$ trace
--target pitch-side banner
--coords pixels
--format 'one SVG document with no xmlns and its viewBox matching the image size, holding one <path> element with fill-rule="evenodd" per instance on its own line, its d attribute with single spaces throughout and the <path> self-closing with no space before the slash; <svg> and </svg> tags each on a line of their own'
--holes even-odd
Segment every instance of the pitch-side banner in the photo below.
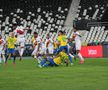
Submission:
<svg viewBox="0 0 108 90">
<path fill-rule="evenodd" d="M 88 58 L 90 57 L 95 58 L 99 58 L 103 57 L 103 50 L 102 46 L 82 46 L 82 47 L 81 51 L 80 51 L 83 57 L 87 57 Z"/>
</svg>

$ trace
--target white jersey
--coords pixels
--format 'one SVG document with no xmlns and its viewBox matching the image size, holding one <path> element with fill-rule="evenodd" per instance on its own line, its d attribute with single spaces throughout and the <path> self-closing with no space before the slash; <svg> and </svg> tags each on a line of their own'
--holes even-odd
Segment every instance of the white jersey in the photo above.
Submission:
<svg viewBox="0 0 108 90">
<path fill-rule="evenodd" d="M 19 37 L 24 37 L 24 27 L 23 26 L 19 26 L 14 30 L 14 34 L 18 36 Z"/>
<path fill-rule="evenodd" d="M 0 50 L 3 50 L 4 48 L 5 43 L 4 39 L 0 39 L 0 42 L 2 42 L 0 45 Z"/>
<path fill-rule="evenodd" d="M 74 32 L 73 34 L 75 37 L 75 43 L 80 42 L 81 42 L 81 38 L 79 32 Z"/>
<path fill-rule="evenodd" d="M 42 42 L 39 50 L 40 54 L 46 54 L 46 50 L 45 43 Z"/>
<path fill-rule="evenodd" d="M 35 55 L 37 51 L 40 53 L 41 54 L 43 54 L 46 50 L 45 51 L 45 46 L 43 42 L 42 44 L 42 38 L 38 36 L 35 40 L 34 42 L 36 42 L 36 45 L 34 51 L 33 50 L 32 55 Z M 39 48 L 39 52 L 38 50 L 38 46 Z M 39 43 L 40 44 L 40 48 L 39 45 Z"/>
<path fill-rule="evenodd" d="M 46 49 L 47 49 L 49 54 L 53 54 L 54 50 L 54 46 L 53 41 L 52 39 L 46 39 L 45 43 Z M 48 43 L 48 47 L 47 45 Z"/>
<path fill-rule="evenodd" d="M 46 45 L 48 48 L 54 48 L 53 41 L 52 39 L 46 39 L 45 43 L 45 47 Z M 47 45 L 47 43 L 49 43 L 48 46 Z"/>
<path fill-rule="evenodd" d="M 74 34 L 73 34 L 75 37 L 75 44 L 76 50 L 81 50 L 81 38 L 79 32 L 74 32 Z"/>
<path fill-rule="evenodd" d="M 35 40 L 38 46 L 39 44 L 42 45 L 42 38 L 38 36 Z"/>
<path fill-rule="evenodd" d="M 20 26 L 19 26 L 14 30 L 14 34 L 17 35 L 17 42 L 19 45 L 24 47 L 25 46 L 25 42 L 24 31 L 24 27 Z"/>
</svg>

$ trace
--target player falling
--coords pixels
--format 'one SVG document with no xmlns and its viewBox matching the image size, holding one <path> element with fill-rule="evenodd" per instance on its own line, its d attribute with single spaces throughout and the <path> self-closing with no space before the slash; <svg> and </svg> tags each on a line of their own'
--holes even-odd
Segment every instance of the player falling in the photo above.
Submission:
<svg viewBox="0 0 108 90">
<path fill-rule="evenodd" d="M 79 33 L 75 27 L 74 30 L 74 31 L 72 39 L 73 41 L 74 39 L 75 43 L 76 52 L 80 60 L 80 64 L 83 64 L 84 63 L 84 59 L 81 54 L 80 52 L 81 48 L 81 37 Z"/>
<path fill-rule="evenodd" d="M 69 60 L 71 64 L 72 65 L 73 65 L 72 60 L 72 58 L 69 54 L 68 44 L 66 35 L 65 34 L 63 31 L 59 31 L 57 40 L 58 42 L 58 47 L 59 45 L 58 51 L 57 49 L 54 53 L 54 55 L 58 54 L 64 50 L 65 50 L 65 52 L 68 56 Z M 66 63 L 68 64 L 67 60 Z"/>
<path fill-rule="evenodd" d="M 5 43 L 6 43 L 0 34 L 0 65 L 2 62 L 2 58 L 4 62 L 6 61 L 5 58 Z"/>
</svg>

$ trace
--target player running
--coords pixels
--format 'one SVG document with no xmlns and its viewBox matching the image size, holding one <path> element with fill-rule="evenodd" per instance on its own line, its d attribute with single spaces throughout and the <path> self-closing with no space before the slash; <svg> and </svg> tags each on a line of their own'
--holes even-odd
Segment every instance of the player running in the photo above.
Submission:
<svg viewBox="0 0 108 90">
<path fill-rule="evenodd" d="M 72 39 L 73 41 L 74 39 L 75 43 L 76 52 L 80 60 L 80 64 L 83 64 L 84 63 L 84 59 L 81 54 L 80 52 L 81 48 L 81 37 L 79 33 L 75 27 L 74 30 L 74 31 Z"/>
<path fill-rule="evenodd" d="M 17 39 L 15 37 L 13 32 L 11 32 L 9 38 L 8 36 L 7 45 L 8 50 L 7 48 L 7 54 L 5 64 L 7 63 L 7 60 L 11 58 L 12 55 L 13 57 L 13 64 L 15 64 L 16 57 L 15 52 L 15 46 Z"/>
<path fill-rule="evenodd" d="M 22 59 L 22 58 L 24 51 L 25 43 L 24 30 L 25 30 L 23 26 L 19 26 L 14 30 L 14 34 L 17 36 L 17 42 L 19 45 L 19 51 L 18 49 L 20 57 L 20 62 Z"/>
<path fill-rule="evenodd" d="M 2 62 L 2 58 L 4 62 L 6 61 L 5 58 L 5 45 L 6 43 L 0 34 L 0 65 Z"/>
<path fill-rule="evenodd" d="M 34 49 L 32 53 L 32 56 L 38 60 L 38 63 L 40 63 L 40 55 L 39 57 L 40 51 L 45 51 L 43 50 L 42 50 L 42 46 L 43 46 L 41 37 L 37 35 L 39 34 L 36 32 L 34 32 L 34 37 L 32 39 L 33 47 Z M 41 53 L 42 53 L 43 52 L 41 52 Z"/>
<path fill-rule="evenodd" d="M 51 35 L 47 35 L 45 43 L 46 49 L 47 54 L 49 55 L 53 55 L 54 49 L 54 45 L 53 41 L 50 36 Z"/>
</svg>

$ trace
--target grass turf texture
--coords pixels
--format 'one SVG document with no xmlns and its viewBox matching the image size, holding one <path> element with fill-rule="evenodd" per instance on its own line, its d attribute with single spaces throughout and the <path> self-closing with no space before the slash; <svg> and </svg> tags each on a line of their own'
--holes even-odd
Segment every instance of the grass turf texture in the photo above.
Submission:
<svg viewBox="0 0 108 90">
<path fill-rule="evenodd" d="M 27 59 L 20 62 L 21 61 L 17 60 L 15 68 L 12 64 L 12 61 L 8 61 L 8 66 L 0 65 L 0 90 L 108 90 L 108 60 L 107 58 L 97 59 L 86 59 L 85 63 L 82 65 L 80 65 L 78 64 L 79 60 L 75 61 L 73 66 L 65 67 L 67 66 L 53 67 L 43 68 L 39 68 L 36 66 L 36 62 L 30 58 L 31 59 Z"/>
</svg>

